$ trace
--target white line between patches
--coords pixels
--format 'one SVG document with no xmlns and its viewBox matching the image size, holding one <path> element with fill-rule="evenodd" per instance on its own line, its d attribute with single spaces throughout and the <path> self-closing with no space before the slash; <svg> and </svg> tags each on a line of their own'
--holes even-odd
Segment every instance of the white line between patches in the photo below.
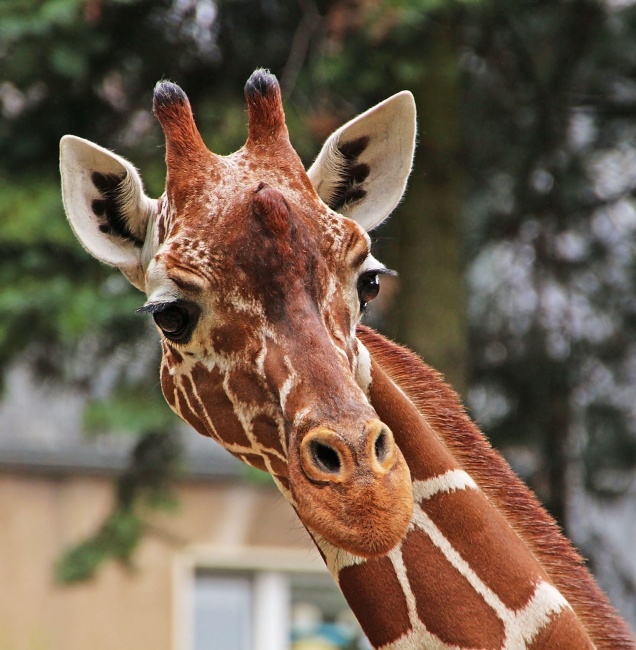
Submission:
<svg viewBox="0 0 636 650">
<path fill-rule="evenodd" d="M 500 599 L 478 576 L 468 563 L 452 545 L 429 516 L 417 505 L 415 505 L 412 522 L 419 529 L 426 533 L 433 543 L 443 554 L 448 562 L 469 582 L 472 587 L 494 611 L 500 620 L 504 621 L 509 611 Z"/>
<path fill-rule="evenodd" d="M 463 470 L 455 469 L 457 470 L 450 470 L 443 474 L 423 481 L 413 481 L 413 490 L 414 500 L 418 502 L 432 498 L 436 494 L 444 492 L 450 492 L 458 490 L 473 489 L 477 490 L 478 486 L 470 476 Z"/>
<path fill-rule="evenodd" d="M 280 399 L 281 409 L 285 412 L 287 402 L 290 393 L 295 386 L 297 378 L 297 373 L 291 366 L 286 355 L 285 360 L 289 373 L 285 379 L 280 389 Z"/>
<path fill-rule="evenodd" d="M 512 613 L 511 617 L 505 623 L 508 636 L 506 647 L 512 649 L 518 647 L 525 648 L 548 623 L 554 614 L 571 607 L 564 596 L 552 585 L 546 582 L 540 582 L 537 586 L 531 600 L 525 607 Z"/>
</svg>

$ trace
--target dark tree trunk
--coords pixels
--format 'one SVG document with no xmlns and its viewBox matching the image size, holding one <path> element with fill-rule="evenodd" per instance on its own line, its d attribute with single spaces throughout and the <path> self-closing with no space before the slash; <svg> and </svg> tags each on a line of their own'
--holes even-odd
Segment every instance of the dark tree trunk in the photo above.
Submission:
<svg viewBox="0 0 636 650">
<path fill-rule="evenodd" d="M 462 198 L 461 172 L 458 162 L 460 142 L 459 129 L 459 71 L 457 63 L 456 32 L 451 20 L 447 19 L 428 31 L 422 43 L 420 64 L 423 68 L 418 83 L 412 87 L 418 110 L 418 144 L 415 163 L 404 203 L 400 206 L 398 215 L 390 224 L 390 236 L 397 238 L 389 248 L 394 259 L 390 261 L 399 272 L 400 292 L 390 318 L 388 333 L 421 354 L 426 361 L 444 374 L 447 380 L 458 390 L 463 390 L 465 383 L 466 338 L 464 288 L 462 275 L 460 219 Z"/>
</svg>

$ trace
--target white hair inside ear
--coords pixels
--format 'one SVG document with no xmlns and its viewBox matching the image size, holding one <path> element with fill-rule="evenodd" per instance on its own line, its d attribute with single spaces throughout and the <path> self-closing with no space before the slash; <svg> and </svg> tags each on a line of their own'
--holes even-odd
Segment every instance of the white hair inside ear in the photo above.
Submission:
<svg viewBox="0 0 636 650">
<path fill-rule="evenodd" d="M 328 138 L 314 163 L 307 172 L 312 184 L 323 201 L 333 209 L 356 221 L 367 231 L 373 229 L 386 219 L 402 198 L 412 166 L 416 134 L 416 109 L 411 92 L 403 91 L 389 98 L 342 126 Z"/>
</svg>

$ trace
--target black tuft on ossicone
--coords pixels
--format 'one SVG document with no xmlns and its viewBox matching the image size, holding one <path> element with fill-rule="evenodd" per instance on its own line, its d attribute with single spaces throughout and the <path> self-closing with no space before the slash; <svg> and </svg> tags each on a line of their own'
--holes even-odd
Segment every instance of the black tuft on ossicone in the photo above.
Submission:
<svg viewBox="0 0 636 650">
<path fill-rule="evenodd" d="M 188 104 L 188 99 L 184 91 L 175 83 L 168 81 L 159 81 L 155 87 L 153 97 L 153 104 L 154 108 L 161 108 L 171 106 L 177 104 Z"/>
<path fill-rule="evenodd" d="M 186 94 L 177 84 L 167 81 L 161 81 L 155 85 L 153 100 L 153 113 L 160 123 L 166 138 L 166 148 L 167 164 L 176 170 L 172 163 L 181 157 L 190 159 L 199 155 L 204 151 L 208 151 L 197 128 L 190 103 Z"/>
<path fill-rule="evenodd" d="M 257 95 L 264 97 L 268 96 L 272 91 L 278 87 L 278 81 L 275 75 L 271 74 L 269 70 L 260 68 L 254 71 L 246 83 L 244 91 L 247 98 L 253 97 Z"/>
</svg>

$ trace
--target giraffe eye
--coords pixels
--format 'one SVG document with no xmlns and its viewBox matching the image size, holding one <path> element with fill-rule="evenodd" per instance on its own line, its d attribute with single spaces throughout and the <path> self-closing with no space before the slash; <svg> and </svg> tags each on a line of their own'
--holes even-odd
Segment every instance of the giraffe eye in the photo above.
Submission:
<svg viewBox="0 0 636 650">
<path fill-rule="evenodd" d="M 357 288 L 361 311 L 366 309 L 368 303 L 377 297 L 380 289 L 379 279 L 379 275 L 377 271 L 370 271 L 361 274 L 358 280 Z"/>
<path fill-rule="evenodd" d="M 198 306 L 192 303 L 181 301 L 176 301 L 169 303 L 151 304 L 144 307 L 140 310 L 151 313 L 156 324 L 170 341 L 177 343 L 186 343 L 188 342 L 200 315 L 200 310 Z"/>
</svg>

